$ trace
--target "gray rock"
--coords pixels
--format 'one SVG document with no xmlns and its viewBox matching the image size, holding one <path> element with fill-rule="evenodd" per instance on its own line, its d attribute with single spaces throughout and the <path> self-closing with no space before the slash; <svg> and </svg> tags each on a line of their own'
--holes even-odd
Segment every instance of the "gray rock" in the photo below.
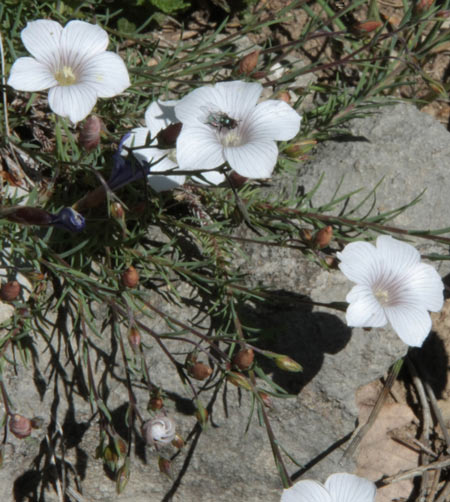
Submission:
<svg viewBox="0 0 450 502">
<path fill-rule="evenodd" d="M 275 294 L 271 303 L 249 302 L 240 309 L 240 317 L 244 324 L 260 331 L 258 347 L 290 355 L 304 367 L 303 373 L 286 373 L 264 358 L 259 361 L 272 380 L 294 396 L 289 399 L 276 399 L 268 414 L 277 441 L 297 462 L 298 466 L 286 459 L 287 470 L 295 477 L 324 479 L 333 472 L 354 469 L 353 458 L 339 464 L 349 435 L 353 432 L 357 418 L 354 396 L 357 388 L 385 374 L 394 361 L 405 353 L 406 347 L 390 329 L 365 331 L 346 327 L 343 312 L 312 305 L 310 300 L 323 303 L 343 301 L 351 285 L 339 271 L 324 271 L 295 250 L 245 244 L 249 261 L 236 261 L 236 265 L 249 272 L 248 284 L 263 284 Z M 174 460 L 175 482 L 159 474 L 155 453 L 145 447 L 136 429 L 136 445 L 132 451 L 131 479 L 120 500 L 132 502 L 245 500 L 249 502 L 279 502 L 281 488 L 266 433 L 254 413 L 247 433 L 246 428 L 252 410 L 248 392 L 226 384 L 217 391 L 202 389 L 202 383 L 194 383 L 205 406 L 210 404 L 210 424 L 202 431 L 197 424 L 190 394 L 182 385 L 172 365 L 152 338 L 145 334 L 145 355 L 152 379 L 169 394 L 168 407 L 188 444 Z M 117 499 L 114 483 L 108 477 L 100 460 L 95 459 L 95 449 L 99 440 L 98 416 L 92 418 L 89 402 L 82 397 L 88 379 L 79 363 L 83 350 L 75 336 L 71 340 L 73 354 L 61 348 L 68 336 L 62 328 L 68 319 L 47 317 L 49 323 L 59 327 L 53 334 L 50 351 L 47 342 L 36 332 L 32 343 L 40 358 L 39 365 L 18 366 L 18 372 L 5 368 L 4 381 L 13 401 L 11 408 L 28 416 L 42 415 L 45 425 L 23 441 L 9 435 L 0 480 L 5 502 L 38 498 L 43 471 L 49 476 L 44 492 L 46 502 L 57 500 L 52 463 L 56 461 L 60 474 L 63 465 L 71 489 L 83 492 L 79 501 L 107 502 Z M 316 206 L 327 203 L 342 175 L 347 173 L 341 192 L 371 187 L 384 175 L 386 180 L 377 195 L 377 209 L 383 211 L 408 202 L 427 185 L 424 202 L 398 217 L 398 224 L 405 227 L 426 228 L 447 225 L 446 199 L 439 195 L 448 191 L 445 160 L 449 152 L 449 135 L 437 122 L 409 106 L 402 105 L 392 108 L 381 108 L 379 114 L 351 122 L 351 130 L 364 141 L 329 142 L 320 147 L 309 165 L 301 167 L 301 177 L 274 177 L 275 193 L 289 192 L 293 183 L 310 189 L 323 171 L 327 175 L 314 200 Z M 107 392 L 106 401 L 119 431 L 124 431 L 124 414 L 129 398 L 124 385 L 124 372 L 116 338 L 101 325 L 106 315 L 104 306 L 97 306 L 95 312 L 102 337 L 89 333 L 95 378 Z M 192 322 L 206 335 L 213 329 L 214 320 L 206 316 L 199 293 L 180 283 L 176 286 L 183 300 L 181 306 L 167 302 L 161 291 L 147 291 L 148 300 L 163 311 L 186 323 Z M 164 338 L 164 342 L 180 362 L 193 346 Z M 134 390 L 140 410 L 145 412 L 148 396 L 145 386 L 136 380 Z M 156 316 L 149 324 L 157 334 L 169 331 L 163 318 Z M 55 457 L 44 454 L 50 441 Z"/>
</svg>

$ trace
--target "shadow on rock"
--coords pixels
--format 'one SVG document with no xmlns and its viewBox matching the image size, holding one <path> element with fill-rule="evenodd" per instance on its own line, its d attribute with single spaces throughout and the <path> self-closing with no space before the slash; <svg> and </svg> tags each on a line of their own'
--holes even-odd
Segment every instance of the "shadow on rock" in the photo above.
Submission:
<svg viewBox="0 0 450 502">
<path fill-rule="evenodd" d="M 312 312 L 312 302 L 308 297 L 299 295 L 294 297 L 291 293 L 277 291 L 272 293 L 279 301 L 259 303 L 253 306 L 246 305 L 240 310 L 241 320 L 244 325 L 258 333 L 257 345 L 260 349 L 267 350 L 286 355 L 300 364 L 303 368 L 303 372 L 295 373 L 282 370 L 275 365 L 274 361 L 262 356 L 258 357 L 258 362 L 266 373 L 272 373 L 273 381 L 291 394 L 298 394 L 305 385 L 314 378 L 321 368 L 324 358 L 324 354 L 336 354 L 346 346 L 351 336 L 351 330 L 337 316 L 322 312 Z M 289 298 L 289 302 L 283 302 L 282 297 Z"/>
</svg>

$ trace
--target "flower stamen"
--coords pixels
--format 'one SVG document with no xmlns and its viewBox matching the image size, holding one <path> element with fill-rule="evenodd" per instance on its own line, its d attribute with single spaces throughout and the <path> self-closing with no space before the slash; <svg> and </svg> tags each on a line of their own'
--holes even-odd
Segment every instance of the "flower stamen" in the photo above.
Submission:
<svg viewBox="0 0 450 502">
<path fill-rule="evenodd" d="M 376 298 L 382 306 L 386 306 L 389 305 L 389 291 L 387 290 L 379 289 L 374 291 L 374 294 Z"/>
<path fill-rule="evenodd" d="M 57 71 L 55 75 L 55 78 L 61 86 L 67 86 L 72 85 L 76 83 L 77 79 L 71 67 L 67 66 L 63 66 L 63 68 Z"/>
</svg>

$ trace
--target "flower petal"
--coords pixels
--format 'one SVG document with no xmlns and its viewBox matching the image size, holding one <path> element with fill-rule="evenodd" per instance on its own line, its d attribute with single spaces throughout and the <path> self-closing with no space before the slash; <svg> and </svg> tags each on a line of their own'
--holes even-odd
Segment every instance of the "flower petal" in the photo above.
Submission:
<svg viewBox="0 0 450 502">
<path fill-rule="evenodd" d="M 347 473 L 337 473 L 330 476 L 325 483 L 325 487 L 331 495 L 332 502 L 373 502 L 376 494 L 376 487 L 374 483 L 366 479 Z"/>
<path fill-rule="evenodd" d="M 376 245 L 380 258 L 386 265 L 388 269 L 398 275 L 408 274 L 411 267 L 420 262 L 420 254 L 412 245 L 393 238 L 387 235 L 382 235 L 377 238 Z"/>
<path fill-rule="evenodd" d="M 240 81 L 218 83 L 214 87 L 206 86 L 196 89 L 181 99 L 177 105 L 175 110 L 178 120 L 185 124 L 191 124 L 206 123 L 208 112 L 218 112 L 228 114 L 232 119 L 240 120 L 247 116 L 255 106 L 262 91 L 262 86 L 257 83 L 248 83 Z"/>
<path fill-rule="evenodd" d="M 248 141 L 263 139 L 280 140 L 288 140 L 294 137 L 299 132 L 301 121 L 301 116 L 290 106 L 286 102 L 279 100 L 268 100 L 258 104 L 254 109 L 247 119 L 250 125 Z"/>
<path fill-rule="evenodd" d="M 222 146 L 219 141 L 214 131 L 204 125 L 188 126 L 184 125 L 177 139 L 176 147 L 177 153 L 177 161 L 181 170 L 207 170 L 216 168 L 225 162 Z"/>
<path fill-rule="evenodd" d="M 278 154 L 278 149 L 275 141 L 261 141 L 248 143 L 235 147 L 224 147 L 224 157 L 235 171 L 242 176 L 249 178 L 267 178 L 271 176 L 277 160 Z"/>
<path fill-rule="evenodd" d="M 358 284 L 372 285 L 380 275 L 380 264 L 377 250 L 371 243 L 359 241 L 347 244 L 342 252 L 335 253 L 340 261 L 339 266 L 340 269 L 348 279 Z"/>
<path fill-rule="evenodd" d="M 28 22 L 26 27 L 21 31 L 21 37 L 24 45 L 28 52 L 39 61 L 56 70 L 59 60 L 60 44 L 60 40 L 63 29 L 61 25 L 55 21 L 42 19 L 34 21 Z"/>
<path fill-rule="evenodd" d="M 176 100 L 170 100 L 168 101 L 155 101 L 150 104 L 145 113 L 145 120 L 147 128 L 149 129 L 152 137 L 154 137 L 163 129 L 174 123 L 179 122 L 175 114 L 175 105 L 179 102 Z"/>
<path fill-rule="evenodd" d="M 420 263 L 413 267 L 407 280 L 408 287 L 411 294 L 410 299 L 427 310 L 437 312 L 442 309 L 444 301 L 444 294 L 443 296 L 444 285 L 440 276 L 433 266 L 424 263 Z"/>
<path fill-rule="evenodd" d="M 387 319 L 383 309 L 375 297 L 370 287 L 366 285 L 355 285 L 347 295 L 346 300 L 350 304 L 346 312 L 346 320 L 349 327 L 379 327 L 383 326 L 387 323 Z"/>
<path fill-rule="evenodd" d="M 250 83 L 242 81 L 233 81 L 231 82 L 222 82 L 215 85 L 215 89 L 217 92 L 217 99 L 215 103 L 218 107 L 220 111 L 225 113 L 234 119 L 238 120 L 248 116 L 253 111 L 262 92 L 262 85 L 258 83 Z"/>
<path fill-rule="evenodd" d="M 217 186 L 218 185 L 225 181 L 226 178 L 225 175 L 220 172 L 214 170 L 202 172 L 201 176 L 192 176 L 192 180 L 196 182 L 201 184 L 208 185 L 208 184 Z"/>
<path fill-rule="evenodd" d="M 89 86 L 77 84 L 70 86 L 60 86 L 50 89 L 48 97 L 49 105 L 53 112 L 64 117 L 68 117 L 74 124 L 84 119 L 90 112 L 95 105 L 96 101 L 96 95 L 94 90 Z"/>
<path fill-rule="evenodd" d="M 61 53 L 64 59 L 65 64 L 74 68 L 85 63 L 91 58 L 104 52 L 108 46 L 109 40 L 107 32 L 100 27 L 100 26 L 77 20 L 73 20 L 66 24 L 61 35 Z"/>
<path fill-rule="evenodd" d="M 280 502 L 332 502 L 332 499 L 330 495 L 323 485 L 315 481 L 309 480 L 303 480 L 296 483 L 288 489 L 283 490 Z"/>
<path fill-rule="evenodd" d="M 412 305 L 402 304 L 397 306 L 385 308 L 385 313 L 392 327 L 403 342 L 410 346 L 421 347 L 425 339 L 431 331 L 432 323 L 429 313 L 423 308 Z"/>
<path fill-rule="evenodd" d="M 117 54 L 107 51 L 91 58 L 83 64 L 80 80 L 81 83 L 91 86 L 95 91 L 98 97 L 106 98 L 115 96 L 123 92 L 126 88 L 130 86 L 130 82 L 128 72 L 124 62 Z"/>
<path fill-rule="evenodd" d="M 206 107 L 207 103 L 215 103 L 217 99 L 217 94 L 213 86 L 205 86 L 196 89 L 188 94 L 177 103 L 175 107 L 175 113 L 178 120 L 187 125 L 198 125 L 199 121 L 204 123 L 206 119 L 206 113 L 202 110 Z"/>
<path fill-rule="evenodd" d="M 16 60 L 11 69 L 10 76 L 7 83 L 16 90 L 31 92 L 42 91 L 58 85 L 58 83 L 49 69 L 48 66 L 33 58 L 29 57 L 23 57 Z"/>
</svg>

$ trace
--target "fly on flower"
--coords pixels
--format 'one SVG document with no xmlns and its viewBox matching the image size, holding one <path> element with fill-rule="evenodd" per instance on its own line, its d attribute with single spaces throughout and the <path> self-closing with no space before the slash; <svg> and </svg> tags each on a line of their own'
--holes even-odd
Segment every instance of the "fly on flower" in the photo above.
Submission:
<svg viewBox="0 0 450 502">
<path fill-rule="evenodd" d="M 230 117 L 225 113 L 221 111 L 216 109 L 211 109 L 214 107 L 201 107 L 202 111 L 204 111 L 207 115 L 205 123 L 215 128 L 220 132 L 224 129 L 234 129 L 239 125 L 239 121 Z"/>
</svg>

